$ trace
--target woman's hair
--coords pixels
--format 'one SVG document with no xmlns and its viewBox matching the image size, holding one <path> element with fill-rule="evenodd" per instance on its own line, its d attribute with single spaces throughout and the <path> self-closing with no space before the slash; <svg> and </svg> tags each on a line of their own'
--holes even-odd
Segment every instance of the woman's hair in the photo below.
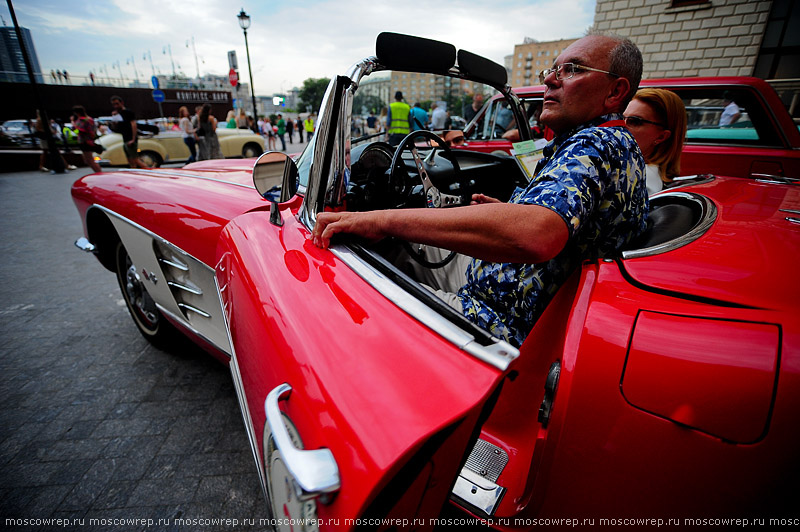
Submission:
<svg viewBox="0 0 800 532">
<path fill-rule="evenodd" d="M 668 139 L 654 147 L 653 151 L 648 164 L 654 164 L 659 167 L 662 181 L 671 182 L 674 177 L 680 175 L 680 163 L 682 148 L 686 134 L 687 127 L 686 110 L 683 102 L 675 93 L 665 89 L 643 88 L 636 93 L 634 98 L 648 105 L 655 113 L 660 121 L 672 133 Z"/>
<path fill-rule="evenodd" d="M 87 115 L 87 114 L 84 107 L 80 105 L 74 105 L 72 109 L 73 113 L 80 117 L 88 116 Z"/>
<path fill-rule="evenodd" d="M 231 118 L 235 118 L 235 113 L 233 110 L 229 110 L 227 114 L 226 121 L 230 120 Z"/>
<path fill-rule="evenodd" d="M 181 106 L 179 109 L 179 117 L 181 118 L 190 116 L 189 115 L 189 111 L 187 106 Z"/>
<path fill-rule="evenodd" d="M 200 114 L 199 118 L 200 122 L 208 122 L 211 109 L 211 105 L 207 103 L 203 105 Z"/>
</svg>

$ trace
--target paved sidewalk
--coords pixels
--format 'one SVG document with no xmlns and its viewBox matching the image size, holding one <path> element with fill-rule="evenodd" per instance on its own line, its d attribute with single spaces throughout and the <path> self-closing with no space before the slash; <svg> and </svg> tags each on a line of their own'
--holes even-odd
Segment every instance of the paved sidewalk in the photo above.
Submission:
<svg viewBox="0 0 800 532">
<path fill-rule="evenodd" d="M 0 208 L 3 212 L 0 250 L 0 528 L 7 530 L 232 530 L 228 525 L 181 527 L 174 519 L 256 519 L 267 514 L 228 368 L 190 345 L 166 353 L 151 346 L 138 333 L 121 298 L 114 273 L 105 270 L 93 256 L 81 252 L 72 244 L 82 233 L 80 219 L 68 193 L 73 180 L 87 172 L 86 168 L 60 175 L 31 172 L 0 174 Z M 40 520 L 50 518 L 83 519 L 83 525 L 48 527 L 38 520 L 36 526 L 14 526 L 7 518 Z M 154 525 L 112 526 L 119 518 L 154 519 Z"/>
</svg>

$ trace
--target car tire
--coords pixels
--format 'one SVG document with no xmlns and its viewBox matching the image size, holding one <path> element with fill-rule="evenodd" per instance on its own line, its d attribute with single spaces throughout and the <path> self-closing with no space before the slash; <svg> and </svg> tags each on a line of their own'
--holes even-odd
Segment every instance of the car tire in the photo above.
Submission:
<svg viewBox="0 0 800 532">
<path fill-rule="evenodd" d="M 148 150 L 140 152 L 139 156 L 139 160 L 146 166 L 150 168 L 156 168 L 160 167 L 163 161 L 161 157 L 157 152 Z"/>
<path fill-rule="evenodd" d="M 116 249 L 116 270 L 117 278 L 124 301 L 139 331 L 148 341 L 157 346 L 162 347 L 176 339 L 177 332 L 173 325 L 167 321 L 156 306 L 155 302 L 147 291 L 141 274 L 136 268 L 122 243 L 118 241 Z"/>
<path fill-rule="evenodd" d="M 242 153 L 243 158 L 252 158 L 257 157 L 263 153 L 262 148 L 256 143 L 251 142 L 246 144 L 243 148 Z"/>
</svg>

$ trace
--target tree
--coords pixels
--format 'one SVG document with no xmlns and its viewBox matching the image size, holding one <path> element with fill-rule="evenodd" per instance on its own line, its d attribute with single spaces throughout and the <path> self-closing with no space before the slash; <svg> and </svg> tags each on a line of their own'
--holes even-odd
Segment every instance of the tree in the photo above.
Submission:
<svg viewBox="0 0 800 532">
<path fill-rule="evenodd" d="M 300 101 L 298 105 L 300 112 L 318 112 L 322 102 L 325 92 L 330 81 L 330 78 L 308 78 L 303 82 L 303 86 L 299 92 L 299 97 Z"/>
<path fill-rule="evenodd" d="M 380 98 L 374 95 L 364 95 L 358 92 L 357 92 L 354 98 L 353 109 L 353 114 L 359 114 L 373 112 L 377 114 L 381 112 L 381 108 L 386 107 L 386 103 Z"/>
</svg>

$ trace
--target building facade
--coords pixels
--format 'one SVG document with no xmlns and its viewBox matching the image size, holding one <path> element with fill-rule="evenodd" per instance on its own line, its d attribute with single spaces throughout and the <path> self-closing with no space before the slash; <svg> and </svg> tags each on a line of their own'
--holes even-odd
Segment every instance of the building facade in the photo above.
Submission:
<svg viewBox="0 0 800 532">
<path fill-rule="evenodd" d="M 756 76 L 769 79 L 782 72 L 788 77 L 797 77 L 798 46 L 800 7 L 791 0 L 674 0 L 597 0 L 594 24 L 596 30 L 610 32 L 629 37 L 640 47 L 644 60 L 644 78 L 708 76 Z M 795 46 L 793 54 L 785 47 L 789 43 Z M 789 30 L 794 16 L 794 30 Z"/>
<path fill-rule="evenodd" d="M 561 51 L 579 39 L 565 39 L 554 41 L 541 42 L 530 38 L 526 38 L 522 44 L 515 45 L 513 56 L 511 56 L 511 68 L 509 82 L 513 87 L 537 85 L 539 72 L 550 67 Z"/>
<path fill-rule="evenodd" d="M 1 27 L 0 32 L 0 81 L 25 83 L 30 81 L 18 37 L 14 27 Z M 41 84 L 43 80 L 41 69 L 30 31 L 26 28 L 20 28 L 24 45 L 26 49 L 36 81 Z"/>
</svg>

